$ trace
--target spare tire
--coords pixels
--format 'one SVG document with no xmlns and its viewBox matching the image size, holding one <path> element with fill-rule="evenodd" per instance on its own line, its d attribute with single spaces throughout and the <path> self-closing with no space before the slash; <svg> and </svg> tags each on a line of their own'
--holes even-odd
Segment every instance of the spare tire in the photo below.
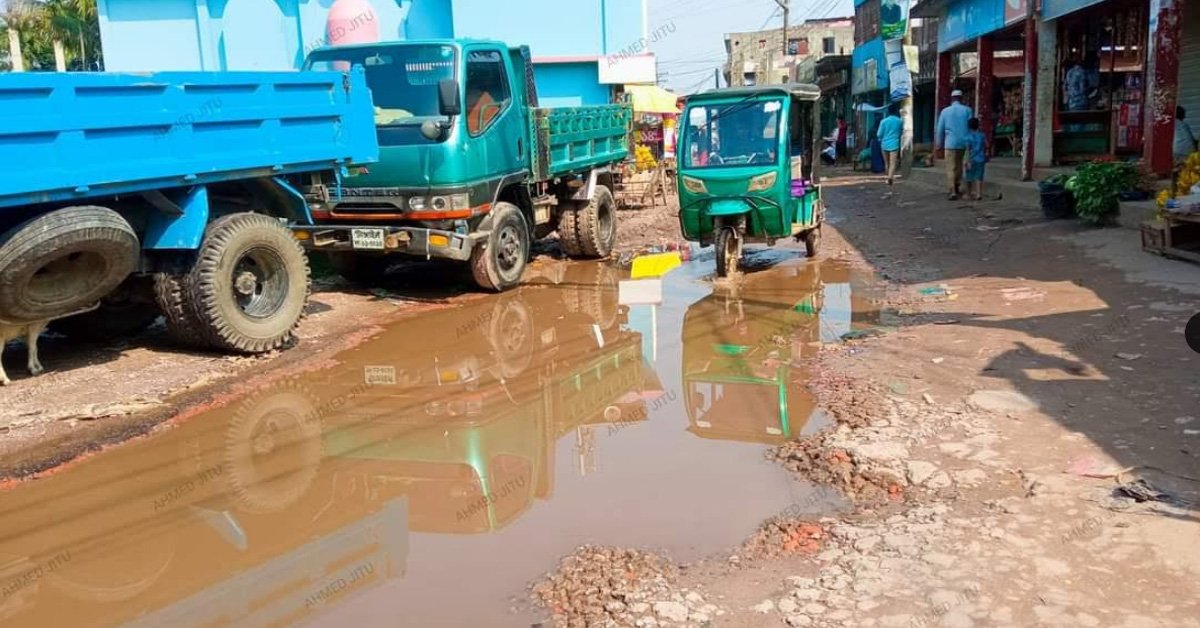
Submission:
<svg viewBox="0 0 1200 628">
<path fill-rule="evenodd" d="M 0 320 L 21 323 L 49 320 L 77 312 L 96 303 L 123 282 L 136 266 L 140 253 L 140 242 L 129 223 L 115 211 L 98 206 L 80 206 L 60 209 L 33 218 L 0 235 Z"/>
</svg>

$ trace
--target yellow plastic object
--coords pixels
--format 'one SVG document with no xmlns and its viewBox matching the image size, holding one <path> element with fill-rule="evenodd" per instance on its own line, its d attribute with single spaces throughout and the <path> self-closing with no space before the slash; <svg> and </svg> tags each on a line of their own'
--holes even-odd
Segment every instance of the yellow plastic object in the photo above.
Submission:
<svg viewBox="0 0 1200 628">
<path fill-rule="evenodd" d="M 681 255 L 678 251 L 658 254 L 639 256 L 633 260 L 631 275 L 631 279 L 638 279 L 662 277 L 682 264 Z"/>
</svg>

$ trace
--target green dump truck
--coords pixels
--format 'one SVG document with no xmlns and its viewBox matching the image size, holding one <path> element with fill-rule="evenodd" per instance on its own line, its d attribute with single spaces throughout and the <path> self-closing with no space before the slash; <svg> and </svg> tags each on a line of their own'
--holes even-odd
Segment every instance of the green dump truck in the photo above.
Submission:
<svg viewBox="0 0 1200 628">
<path fill-rule="evenodd" d="M 564 252 L 573 259 L 604 258 L 612 251 L 616 236 L 616 213 L 613 195 L 615 167 L 629 155 L 632 109 L 623 105 L 539 109 L 529 48 L 475 40 L 427 40 L 337 47 L 315 50 L 306 61 L 308 70 L 342 70 L 362 65 L 372 92 L 381 153 L 379 163 L 349 167 L 347 172 L 313 176 L 302 187 L 310 206 L 311 224 L 295 224 L 296 237 L 310 250 L 326 252 L 337 271 L 350 280 L 368 283 L 381 277 L 393 254 L 469 262 L 476 282 L 487 290 L 502 291 L 518 284 L 530 255 L 531 242 L 557 231 Z"/>
</svg>

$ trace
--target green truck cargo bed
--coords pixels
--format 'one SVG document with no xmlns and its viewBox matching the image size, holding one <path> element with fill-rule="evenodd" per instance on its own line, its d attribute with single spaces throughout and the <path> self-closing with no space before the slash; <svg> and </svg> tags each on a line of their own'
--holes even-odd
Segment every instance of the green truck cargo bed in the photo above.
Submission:
<svg viewBox="0 0 1200 628">
<path fill-rule="evenodd" d="M 603 165 L 623 161 L 630 153 L 633 109 L 627 105 L 599 105 L 593 106 L 533 109 L 530 116 L 531 136 L 536 149 L 533 153 L 531 168 L 534 179 L 541 181 Z"/>
</svg>

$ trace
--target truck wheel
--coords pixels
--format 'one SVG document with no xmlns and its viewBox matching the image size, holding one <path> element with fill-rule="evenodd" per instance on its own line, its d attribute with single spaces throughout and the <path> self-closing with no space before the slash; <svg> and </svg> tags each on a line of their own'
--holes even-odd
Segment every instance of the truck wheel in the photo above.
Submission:
<svg viewBox="0 0 1200 628">
<path fill-rule="evenodd" d="M 474 279 L 481 288 L 497 292 L 506 290 L 519 284 L 526 266 L 530 249 L 530 234 L 524 217 L 516 206 L 502 202 L 497 204 L 493 211 L 491 231 L 487 241 L 475 247 L 471 255 L 471 268 Z"/>
<path fill-rule="evenodd" d="M 564 212 L 559 227 L 560 239 L 563 243 L 563 250 L 570 257 L 578 259 L 589 259 L 604 258 L 610 255 L 616 243 L 617 224 L 615 202 L 611 191 L 606 186 L 600 186 L 595 189 L 593 199 L 588 204 L 578 204 Z"/>
<path fill-rule="evenodd" d="M 164 317 L 168 334 L 174 341 L 182 345 L 201 347 L 206 346 L 206 341 L 199 328 L 199 324 L 186 299 L 184 284 L 185 276 L 171 273 L 158 273 L 153 276 L 155 299 Z"/>
<path fill-rule="evenodd" d="M 719 232 L 716 243 L 716 259 L 717 273 L 719 277 L 725 277 L 737 272 L 741 256 L 741 238 L 734 227 L 723 227 Z"/>
<path fill-rule="evenodd" d="M 79 315 L 53 321 L 48 329 L 77 340 L 96 342 L 135 336 L 153 325 L 162 314 L 154 299 L 152 278 L 140 276 L 127 280 L 101 301 L 99 308 Z"/>
<path fill-rule="evenodd" d="M 220 218 L 209 225 L 195 265 L 183 279 L 186 310 L 195 320 L 198 334 L 208 346 L 227 351 L 254 354 L 281 348 L 291 340 L 303 314 L 310 286 L 308 261 L 302 249 L 285 226 L 271 217 L 250 213 L 239 213 Z"/>
<path fill-rule="evenodd" d="M 573 259 L 578 259 L 584 257 L 584 250 L 580 238 L 578 226 L 579 216 L 582 207 L 579 203 L 572 201 L 563 201 L 557 229 L 561 249 L 566 256 Z"/>
<path fill-rule="evenodd" d="M 382 282 L 392 261 L 388 256 L 374 256 L 345 252 L 328 252 L 327 256 L 333 269 L 344 279 L 351 283 L 367 286 L 373 286 Z"/>
<path fill-rule="evenodd" d="M 805 235 L 805 244 L 807 257 L 811 258 L 815 258 L 818 253 L 821 234 L 821 230 L 819 226 L 808 231 Z"/>
<path fill-rule="evenodd" d="M 134 270 L 140 255 L 140 244 L 131 226 L 121 215 L 110 209 L 94 206 L 81 206 L 59 209 L 29 220 L 0 235 L 0 318 L 15 323 L 42 321 L 70 314 L 96 303 L 113 290 Z"/>
</svg>

